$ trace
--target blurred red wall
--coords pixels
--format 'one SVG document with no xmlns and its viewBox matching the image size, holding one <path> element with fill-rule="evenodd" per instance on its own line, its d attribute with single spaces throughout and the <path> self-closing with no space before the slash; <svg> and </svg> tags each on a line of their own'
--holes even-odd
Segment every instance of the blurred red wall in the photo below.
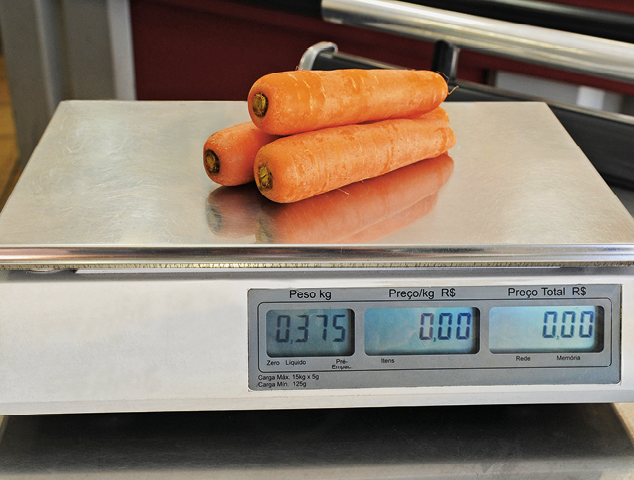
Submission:
<svg viewBox="0 0 634 480">
<path fill-rule="evenodd" d="M 433 44 L 347 26 L 330 24 L 317 19 L 224 0 L 130 0 L 137 94 L 138 100 L 245 100 L 250 87 L 257 78 L 270 72 L 294 70 L 306 49 L 319 41 L 330 41 L 337 44 L 340 51 L 414 69 L 429 69 L 431 64 Z M 634 95 L 634 85 L 574 74 L 465 51 L 461 53 L 458 75 L 461 79 L 484 83 L 489 69 L 531 74 Z M 604 0 L 599 7 L 634 14 L 634 3 Z M 596 2 L 589 0 L 559 0 L 564 3 L 597 8 Z"/>
</svg>

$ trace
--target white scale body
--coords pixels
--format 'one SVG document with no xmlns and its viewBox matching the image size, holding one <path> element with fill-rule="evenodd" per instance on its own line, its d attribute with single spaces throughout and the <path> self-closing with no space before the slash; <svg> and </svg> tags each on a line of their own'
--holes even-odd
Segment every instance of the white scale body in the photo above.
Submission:
<svg viewBox="0 0 634 480">
<path fill-rule="evenodd" d="M 283 208 L 257 198 L 254 187 L 222 188 L 208 180 L 202 166 L 202 145 L 211 132 L 248 119 L 244 102 L 104 102 L 76 101 L 61 103 L 0 218 L 0 414 L 202 410 L 278 409 L 520 403 L 625 402 L 634 401 L 634 221 L 544 103 L 479 103 L 446 105 L 458 143 L 450 152 L 454 172 L 420 217 L 405 219 L 405 211 L 358 226 L 345 221 L 345 189 L 320 217 L 309 202 Z M 307 213 L 293 229 L 320 232 L 318 241 L 277 241 L 268 227 L 305 206 Z M 383 200 L 370 194 L 360 203 L 370 209 Z"/>
</svg>

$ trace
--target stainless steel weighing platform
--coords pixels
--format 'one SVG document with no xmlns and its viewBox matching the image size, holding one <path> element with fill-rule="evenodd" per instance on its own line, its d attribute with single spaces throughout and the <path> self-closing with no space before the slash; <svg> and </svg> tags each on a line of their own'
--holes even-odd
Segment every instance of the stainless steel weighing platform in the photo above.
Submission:
<svg viewBox="0 0 634 480">
<path fill-rule="evenodd" d="M 445 105 L 459 143 L 449 152 L 452 174 L 442 189 L 407 206 L 398 202 L 424 181 L 424 175 L 377 196 L 371 181 L 285 207 L 263 200 L 252 186 L 222 189 L 207 178 L 202 167 L 202 144 L 213 131 L 249 119 L 244 102 L 161 102 L 69 101 L 59 107 L 0 217 L 0 386 L 0 414 L 301 409 L 353 407 L 626 402 L 634 400 L 634 221 L 544 103 L 477 103 Z"/>
</svg>

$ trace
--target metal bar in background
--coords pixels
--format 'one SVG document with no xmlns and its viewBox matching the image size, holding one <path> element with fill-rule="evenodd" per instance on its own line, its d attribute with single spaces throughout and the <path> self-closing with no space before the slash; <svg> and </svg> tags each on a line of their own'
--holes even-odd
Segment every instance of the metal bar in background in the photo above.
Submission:
<svg viewBox="0 0 634 480">
<path fill-rule="evenodd" d="M 328 22 L 356 26 L 433 42 L 443 40 L 457 47 L 541 65 L 634 83 L 634 44 L 604 39 L 528 25 L 522 25 L 422 6 L 404 2 L 385 0 L 322 0 L 322 18 Z"/>
<path fill-rule="evenodd" d="M 88 1 L 84 0 L 61 0 L 63 20 L 63 28 L 69 80 L 69 98 L 78 99 L 108 99 L 131 100 L 136 99 L 134 80 L 134 72 L 129 0 Z"/>
<path fill-rule="evenodd" d="M 521 24 L 526 24 L 631 43 L 634 43 L 634 14 L 600 9 L 603 2 L 595 2 L 596 6 L 591 8 L 538 0 L 408 0 L 412 3 L 420 5 L 474 15 L 484 15 L 488 18 Z"/>
</svg>

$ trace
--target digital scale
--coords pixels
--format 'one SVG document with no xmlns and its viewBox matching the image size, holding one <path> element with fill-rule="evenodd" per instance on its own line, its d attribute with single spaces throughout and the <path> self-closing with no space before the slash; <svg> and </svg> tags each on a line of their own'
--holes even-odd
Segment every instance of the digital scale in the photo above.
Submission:
<svg viewBox="0 0 634 480">
<path fill-rule="evenodd" d="M 260 196 L 254 186 L 220 187 L 209 180 L 202 167 L 202 147 L 207 137 L 218 129 L 249 120 L 245 102 L 151 102 L 73 101 L 61 103 L 0 217 L 0 414 L 202 410 L 291 409 L 349 407 L 634 401 L 634 221 L 544 103 L 446 103 L 458 144 L 441 160 L 451 174 L 439 191 L 425 191 L 425 172 L 374 179 L 296 204 L 276 205 Z"/>
</svg>

